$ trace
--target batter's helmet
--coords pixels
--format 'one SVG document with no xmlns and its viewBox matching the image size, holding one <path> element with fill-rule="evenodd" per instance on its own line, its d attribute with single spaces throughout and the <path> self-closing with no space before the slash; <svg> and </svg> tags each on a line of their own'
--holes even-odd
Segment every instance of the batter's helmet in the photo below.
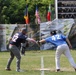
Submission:
<svg viewBox="0 0 76 75">
<path fill-rule="evenodd" d="M 53 30 L 49 32 L 52 34 L 53 35 L 57 34 L 57 30 Z"/>
</svg>

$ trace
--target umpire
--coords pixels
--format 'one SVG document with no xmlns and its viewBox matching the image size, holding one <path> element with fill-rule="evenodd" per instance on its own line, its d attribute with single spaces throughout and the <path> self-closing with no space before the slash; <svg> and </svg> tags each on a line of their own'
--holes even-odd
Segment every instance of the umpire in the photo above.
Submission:
<svg viewBox="0 0 76 75">
<path fill-rule="evenodd" d="M 12 61 L 16 55 L 16 60 L 17 58 L 16 63 L 16 71 L 18 72 L 22 72 L 22 70 L 20 68 L 20 64 L 21 58 L 20 51 L 21 43 L 25 43 L 27 38 L 27 34 L 26 36 L 27 30 L 24 28 L 23 28 L 20 30 L 22 31 L 17 33 L 11 38 L 9 46 L 10 54 L 10 58 L 8 60 L 7 65 L 5 69 L 8 71 L 9 71 L 12 69 L 10 68 Z"/>
</svg>

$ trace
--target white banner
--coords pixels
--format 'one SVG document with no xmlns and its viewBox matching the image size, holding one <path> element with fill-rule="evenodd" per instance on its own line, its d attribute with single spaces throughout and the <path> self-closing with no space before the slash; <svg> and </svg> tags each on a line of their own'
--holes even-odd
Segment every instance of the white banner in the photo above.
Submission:
<svg viewBox="0 0 76 75">
<path fill-rule="evenodd" d="M 2 51 L 6 50 L 6 34 L 5 36 L 6 32 L 6 28 L 5 25 L 1 24 L 3 25 L 0 25 L 0 51 Z"/>
<path fill-rule="evenodd" d="M 7 51 L 7 44 L 9 40 L 9 39 L 11 36 L 14 30 L 17 25 L 15 24 L 11 25 L 5 24 L 0 24 L 0 51 Z"/>
</svg>

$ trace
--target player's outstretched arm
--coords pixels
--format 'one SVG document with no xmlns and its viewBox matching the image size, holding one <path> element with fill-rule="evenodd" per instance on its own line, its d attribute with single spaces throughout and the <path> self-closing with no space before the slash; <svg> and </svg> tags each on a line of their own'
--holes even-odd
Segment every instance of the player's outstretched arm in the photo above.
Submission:
<svg viewBox="0 0 76 75">
<path fill-rule="evenodd" d="M 43 39 L 39 41 L 37 41 L 37 43 L 39 46 L 44 43 L 45 43 L 45 40 Z"/>
<path fill-rule="evenodd" d="M 30 42 L 32 42 L 36 43 L 36 41 L 32 38 L 27 38 L 26 40 Z"/>
<path fill-rule="evenodd" d="M 43 39 L 38 42 L 43 43 L 45 42 L 45 39 Z"/>
</svg>

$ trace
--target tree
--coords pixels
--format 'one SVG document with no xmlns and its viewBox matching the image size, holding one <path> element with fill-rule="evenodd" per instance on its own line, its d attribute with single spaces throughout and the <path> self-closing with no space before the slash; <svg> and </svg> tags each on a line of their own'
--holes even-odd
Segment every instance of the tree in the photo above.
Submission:
<svg viewBox="0 0 76 75">
<path fill-rule="evenodd" d="M 35 13 L 36 3 L 38 6 L 39 12 L 41 19 L 42 22 L 45 22 L 46 20 L 46 14 L 48 9 L 48 5 L 50 4 L 54 4 L 54 0 L 0 0 L 0 6 L 1 4 L 0 9 L 0 23 L 3 24 L 7 24 L 5 23 L 12 24 L 16 24 L 14 23 L 23 24 L 25 23 L 24 18 L 24 11 L 27 3 L 28 5 L 28 12 L 30 20 L 31 25 L 32 24 L 35 24 Z M 53 9 L 54 11 L 54 8 Z"/>
</svg>

